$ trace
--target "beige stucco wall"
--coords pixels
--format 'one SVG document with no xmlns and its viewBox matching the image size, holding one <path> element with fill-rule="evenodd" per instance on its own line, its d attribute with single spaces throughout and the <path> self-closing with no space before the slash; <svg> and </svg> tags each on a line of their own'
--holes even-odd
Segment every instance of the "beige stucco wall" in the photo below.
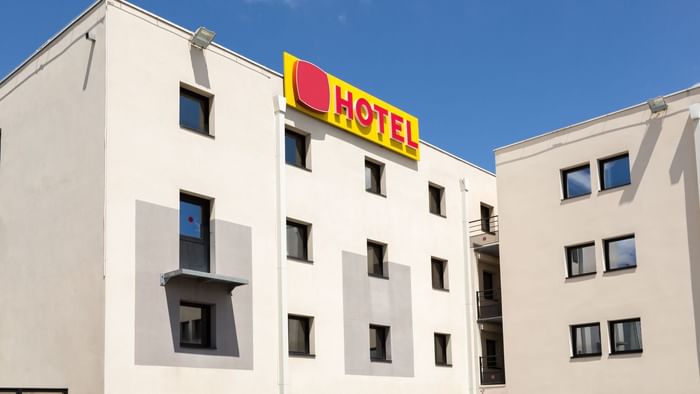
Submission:
<svg viewBox="0 0 700 394">
<path fill-rule="evenodd" d="M 71 394 L 101 394 L 103 385 L 104 313 L 103 251 L 104 154 L 105 42 L 104 7 L 98 7 L 72 26 L 0 87 L 0 127 L 2 131 L 2 149 L 0 161 L 0 325 L 0 387 L 28 387 L 71 388 Z M 89 29 L 96 33 L 95 43 L 83 37 Z"/>
<path fill-rule="evenodd" d="M 700 101 L 700 88 L 668 97 L 669 109 L 653 116 L 646 105 L 639 106 L 551 134 L 496 151 L 501 238 L 501 269 L 503 289 L 507 382 L 512 393 L 567 393 L 688 393 L 700 391 L 697 345 L 697 319 L 698 223 L 698 196 L 693 143 L 694 122 L 689 119 L 688 104 Z M 609 356 L 608 320 L 641 317 L 643 353 L 625 356 Z M 637 269 L 605 273 L 601 239 L 630 233 L 636 236 Z M 629 151 L 632 184 L 614 190 L 598 191 L 597 159 Z M 571 360 L 569 324 L 600 322 L 603 356 Z M 595 240 L 597 275 L 566 280 L 564 246 Z M 592 195 L 562 202 L 560 169 L 589 162 L 591 166 Z"/>
</svg>

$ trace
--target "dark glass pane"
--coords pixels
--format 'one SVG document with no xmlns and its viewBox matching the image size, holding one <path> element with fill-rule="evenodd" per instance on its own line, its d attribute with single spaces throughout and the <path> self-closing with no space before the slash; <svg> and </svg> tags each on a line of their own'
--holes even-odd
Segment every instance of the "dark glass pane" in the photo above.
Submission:
<svg viewBox="0 0 700 394">
<path fill-rule="evenodd" d="M 486 339 L 486 347 L 485 351 L 486 355 L 486 364 L 487 368 L 493 369 L 498 367 L 497 350 L 497 345 L 495 340 L 490 340 Z"/>
<path fill-rule="evenodd" d="M 606 252 L 608 267 L 609 270 L 636 266 L 636 256 L 635 239 L 633 237 L 623 239 L 606 241 Z"/>
<path fill-rule="evenodd" d="M 208 133 L 209 99 L 183 89 L 180 94 L 180 125 L 186 128 L 205 133 Z"/>
<path fill-rule="evenodd" d="M 196 346 L 200 346 L 204 347 L 209 346 L 209 318 L 208 307 L 204 306 L 186 305 L 180 305 L 180 343 L 183 345 Z"/>
<path fill-rule="evenodd" d="M 370 354 L 371 360 L 386 360 L 386 334 L 387 328 L 383 327 L 375 326 L 370 326 Z"/>
<path fill-rule="evenodd" d="M 629 157 L 627 155 L 607 160 L 601 162 L 602 180 L 602 189 L 607 189 L 612 188 L 630 183 L 630 178 Z"/>
<path fill-rule="evenodd" d="M 480 207 L 481 211 L 481 230 L 484 232 L 491 232 L 490 220 L 491 212 L 491 208 L 483 205 Z"/>
<path fill-rule="evenodd" d="M 442 193 L 442 189 L 434 186 L 429 186 L 429 204 L 430 212 L 438 215 L 442 214 L 441 207 Z"/>
<path fill-rule="evenodd" d="M 287 164 L 305 168 L 306 166 L 306 138 L 298 133 L 286 131 L 285 136 L 285 160 Z"/>
<path fill-rule="evenodd" d="M 631 320 L 633 321 L 616 322 L 611 324 L 612 328 L 611 331 L 612 353 L 623 352 L 638 351 L 642 350 L 641 324 L 640 320 Z"/>
<path fill-rule="evenodd" d="M 180 264 L 181 268 L 187 268 L 205 272 L 209 272 L 209 254 L 210 250 L 209 239 L 209 201 L 191 196 L 181 195 L 180 204 Z"/>
<path fill-rule="evenodd" d="M 586 245 L 568 248 L 569 276 L 574 276 L 596 272 L 595 253 L 595 249 L 593 244 Z"/>
<path fill-rule="evenodd" d="M 590 166 L 586 166 L 575 169 L 564 171 L 565 193 L 565 198 L 571 198 L 591 193 Z"/>
<path fill-rule="evenodd" d="M 181 200 L 180 203 L 180 234 L 189 237 L 202 239 L 203 237 L 202 229 L 203 207 L 199 204 Z"/>
<path fill-rule="evenodd" d="M 289 341 L 289 352 L 297 354 L 309 354 L 309 319 L 298 317 L 291 317 L 288 319 Z"/>
<path fill-rule="evenodd" d="M 598 324 L 594 325 L 580 326 L 573 327 L 573 337 L 574 355 L 576 356 L 601 354 L 600 329 Z"/>
<path fill-rule="evenodd" d="M 435 363 L 438 365 L 447 365 L 447 336 L 440 334 L 435 334 L 434 338 L 435 340 Z"/>
<path fill-rule="evenodd" d="M 432 285 L 434 289 L 445 289 L 444 282 L 444 262 L 439 260 L 434 259 L 431 261 L 432 281 Z"/>
<path fill-rule="evenodd" d="M 494 300 L 494 288 L 493 273 L 485 271 L 483 273 L 483 291 L 484 289 L 483 295 L 485 299 Z"/>
<path fill-rule="evenodd" d="M 368 263 L 368 272 L 371 274 L 382 276 L 384 275 L 383 265 L 384 261 L 384 247 L 385 246 L 369 242 L 367 243 Z"/>
<path fill-rule="evenodd" d="M 365 163 L 365 186 L 367 191 L 378 194 L 381 192 L 381 166 L 375 163 L 367 161 Z"/>
<path fill-rule="evenodd" d="M 308 234 L 307 235 L 308 230 L 307 226 L 295 223 L 287 222 L 287 252 L 288 256 L 300 259 L 307 260 L 308 258 L 307 240 Z"/>
</svg>

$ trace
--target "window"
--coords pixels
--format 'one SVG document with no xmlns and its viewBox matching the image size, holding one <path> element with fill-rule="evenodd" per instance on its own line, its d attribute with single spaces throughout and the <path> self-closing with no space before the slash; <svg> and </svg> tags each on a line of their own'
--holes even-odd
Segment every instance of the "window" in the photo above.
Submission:
<svg viewBox="0 0 700 394">
<path fill-rule="evenodd" d="M 493 209 L 492 207 L 482 204 L 480 206 L 481 228 L 481 232 L 490 233 L 492 232 L 491 225 L 491 220 Z"/>
<path fill-rule="evenodd" d="M 599 323 L 590 323 L 592 324 L 577 325 L 571 326 L 571 339 L 573 350 L 573 357 L 580 357 L 601 355 L 600 328 Z"/>
<path fill-rule="evenodd" d="M 209 227 L 210 215 L 210 201 L 202 198 L 192 196 L 185 194 L 180 194 L 180 267 L 183 268 L 206 272 L 210 272 L 210 245 L 209 241 L 210 237 Z"/>
<path fill-rule="evenodd" d="M 568 277 L 574 277 L 589 274 L 593 274 L 596 272 L 595 251 L 594 242 L 582 245 L 566 247 Z"/>
<path fill-rule="evenodd" d="M 606 265 L 606 271 L 612 271 L 616 270 L 636 267 L 636 256 L 635 239 L 634 235 L 612 239 L 604 240 L 604 250 Z"/>
<path fill-rule="evenodd" d="M 439 366 L 451 366 L 450 341 L 450 335 L 446 334 L 434 333 L 435 355 L 435 364 Z"/>
<path fill-rule="evenodd" d="M 498 364 L 497 341 L 490 339 L 485 339 L 485 349 L 486 367 L 489 369 L 494 369 L 498 368 Z"/>
<path fill-rule="evenodd" d="M 489 300 L 494 300 L 494 274 L 488 271 L 483 271 L 482 275 L 483 285 L 483 298 Z"/>
<path fill-rule="evenodd" d="M 305 261 L 309 261 L 308 246 L 308 242 L 310 230 L 310 225 L 303 224 L 287 220 L 287 257 Z"/>
<path fill-rule="evenodd" d="M 370 360 L 373 361 L 385 362 L 390 361 L 389 332 L 390 328 L 386 326 L 374 325 L 370 325 L 369 331 L 370 337 Z"/>
<path fill-rule="evenodd" d="M 311 317 L 298 316 L 294 315 L 288 315 L 288 322 L 289 348 L 289 354 L 291 355 L 312 356 L 311 345 L 311 333 L 313 322 L 313 318 Z"/>
<path fill-rule="evenodd" d="M 365 188 L 368 192 L 381 195 L 385 195 L 383 188 L 383 179 L 384 165 L 378 163 L 370 160 L 365 159 Z"/>
<path fill-rule="evenodd" d="M 431 258 L 432 285 L 433 289 L 442 290 L 448 290 L 447 283 L 447 261 L 436 258 Z"/>
<path fill-rule="evenodd" d="M 184 347 L 195 347 L 206 348 L 211 347 L 211 306 L 181 302 L 179 311 L 180 319 L 180 345 Z"/>
<path fill-rule="evenodd" d="M 444 188 L 430 183 L 428 188 L 429 194 L 429 207 L 430 213 L 437 214 L 435 215 L 445 216 L 444 203 Z"/>
<path fill-rule="evenodd" d="M 599 174 L 601 186 L 601 190 L 605 190 L 622 186 L 627 185 L 631 183 L 630 175 L 629 158 L 629 154 L 624 154 L 618 156 L 602 160 L 599 161 Z"/>
<path fill-rule="evenodd" d="M 572 198 L 589 194 L 591 194 L 590 166 L 587 164 L 582 166 L 562 171 L 563 189 L 564 199 Z"/>
<path fill-rule="evenodd" d="M 613 321 L 609 322 L 610 343 L 611 353 L 614 354 L 621 354 L 642 352 L 642 345 L 641 322 L 639 318 L 632 319 Z"/>
<path fill-rule="evenodd" d="M 210 98 L 181 87 L 180 90 L 180 127 L 208 135 L 209 131 L 210 103 Z"/>
<path fill-rule="evenodd" d="M 367 245 L 368 272 L 370 276 L 383 277 L 385 278 L 388 277 L 385 268 L 386 245 L 385 245 L 367 240 Z"/>
<path fill-rule="evenodd" d="M 299 133 L 287 129 L 285 132 L 285 160 L 287 164 L 306 169 L 307 167 L 307 137 Z"/>
</svg>

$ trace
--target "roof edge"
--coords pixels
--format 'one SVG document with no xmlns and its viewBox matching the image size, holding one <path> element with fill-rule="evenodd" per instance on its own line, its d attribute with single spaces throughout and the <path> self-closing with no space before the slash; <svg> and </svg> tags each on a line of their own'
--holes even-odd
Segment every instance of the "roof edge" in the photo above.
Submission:
<svg viewBox="0 0 700 394">
<path fill-rule="evenodd" d="M 487 174 L 495 177 L 496 174 L 464 159 L 439 147 L 424 140 L 420 139 L 421 144 L 425 145 L 438 151 L 439 152 L 470 166 Z"/>
</svg>

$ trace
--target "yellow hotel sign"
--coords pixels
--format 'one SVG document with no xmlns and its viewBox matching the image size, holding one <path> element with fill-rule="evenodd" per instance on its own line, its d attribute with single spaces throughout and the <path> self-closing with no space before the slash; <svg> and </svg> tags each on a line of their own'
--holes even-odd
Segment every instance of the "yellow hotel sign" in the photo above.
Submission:
<svg viewBox="0 0 700 394">
<path fill-rule="evenodd" d="M 297 58 L 285 51 L 284 56 L 284 89 L 287 105 L 313 117 L 382 146 L 414 160 L 420 160 L 419 127 L 417 118 L 327 73 L 311 63 Z"/>
</svg>

